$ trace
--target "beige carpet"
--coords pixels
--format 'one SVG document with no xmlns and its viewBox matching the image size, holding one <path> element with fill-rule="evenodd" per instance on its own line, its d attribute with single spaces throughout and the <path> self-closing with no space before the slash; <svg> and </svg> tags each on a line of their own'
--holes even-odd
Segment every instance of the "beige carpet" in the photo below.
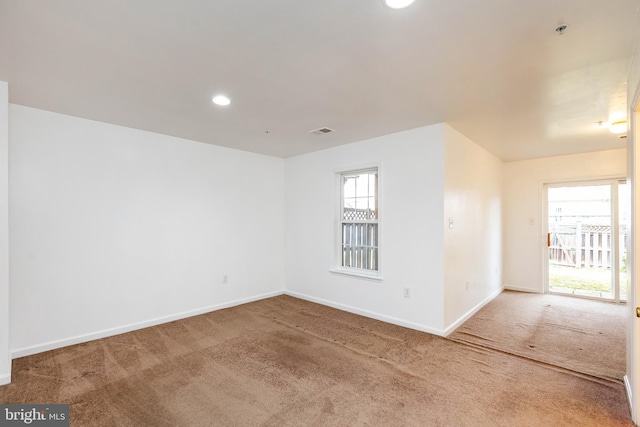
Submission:
<svg viewBox="0 0 640 427">
<path fill-rule="evenodd" d="M 0 388 L 0 403 L 70 403 L 73 426 L 631 426 L 622 384 L 598 380 L 498 352 L 398 327 L 285 296 L 281 296 L 92 342 L 14 360 L 12 384 Z"/>
<path fill-rule="evenodd" d="M 627 307 L 623 305 L 564 296 L 522 293 L 510 291 L 505 291 L 482 309 L 449 336 L 452 340 L 497 350 L 604 379 L 621 382 L 626 370 L 625 346 L 626 338 L 625 331 Z"/>
</svg>

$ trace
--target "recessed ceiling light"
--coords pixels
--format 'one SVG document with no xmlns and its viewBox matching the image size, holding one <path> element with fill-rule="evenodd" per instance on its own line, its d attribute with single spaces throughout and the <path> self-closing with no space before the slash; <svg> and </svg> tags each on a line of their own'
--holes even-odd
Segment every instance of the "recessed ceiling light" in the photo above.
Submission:
<svg viewBox="0 0 640 427">
<path fill-rule="evenodd" d="M 394 9 L 399 9 L 407 7 L 412 4 L 415 0 L 384 0 L 384 4 L 388 7 Z"/>
<path fill-rule="evenodd" d="M 212 100 L 216 105 L 225 106 L 229 105 L 231 102 L 229 98 L 223 95 L 216 95 L 218 96 L 214 96 Z"/>
</svg>

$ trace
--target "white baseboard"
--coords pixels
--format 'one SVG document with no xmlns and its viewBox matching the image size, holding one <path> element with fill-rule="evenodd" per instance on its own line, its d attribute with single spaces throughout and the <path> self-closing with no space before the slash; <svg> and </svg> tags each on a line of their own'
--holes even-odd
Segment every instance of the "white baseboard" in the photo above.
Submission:
<svg viewBox="0 0 640 427">
<path fill-rule="evenodd" d="M 631 387 L 628 376 L 624 374 L 624 383 L 627 395 L 630 412 L 632 415 L 632 419 L 635 416 L 633 408 L 633 397 Z M 634 423 L 637 422 L 635 421 L 637 420 L 633 419 Z"/>
<path fill-rule="evenodd" d="M 483 307 L 503 292 L 505 288 L 499 288 L 475 306 L 470 310 L 455 321 L 452 324 L 445 328 L 444 333 L 445 337 L 452 333 L 452 332 L 470 318 L 476 313 Z"/>
<path fill-rule="evenodd" d="M 9 384 L 10 382 L 11 384 L 11 375 L 10 373 L 8 374 L 0 375 L 0 386 Z"/>
<path fill-rule="evenodd" d="M 543 289 L 533 289 L 521 287 L 513 285 L 505 284 L 504 287 L 505 290 L 509 290 L 514 291 L 532 293 L 543 293 Z"/>
<path fill-rule="evenodd" d="M 359 315 L 404 327 L 440 336 L 443 336 L 443 330 L 420 324 L 373 312 L 331 301 L 322 299 L 299 293 L 285 290 L 284 294 L 297 298 L 309 301 Z"/>
<path fill-rule="evenodd" d="M 23 357 L 59 348 L 82 343 L 94 340 L 129 332 L 157 325 L 198 315 L 218 310 L 232 307 L 284 294 L 284 291 L 273 292 L 205 307 L 189 311 L 122 326 L 54 341 L 32 346 L 16 349 L 11 352 L 12 359 Z"/>
</svg>

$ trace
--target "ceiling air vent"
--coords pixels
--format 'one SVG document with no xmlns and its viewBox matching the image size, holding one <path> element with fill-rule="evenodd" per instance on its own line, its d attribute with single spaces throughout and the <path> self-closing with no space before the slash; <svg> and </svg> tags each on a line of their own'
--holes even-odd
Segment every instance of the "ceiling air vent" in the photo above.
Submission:
<svg viewBox="0 0 640 427">
<path fill-rule="evenodd" d="M 322 127 L 324 128 L 321 128 L 309 131 L 307 132 L 317 135 L 322 135 L 327 134 L 332 132 L 336 132 L 334 130 L 327 127 Z"/>
</svg>

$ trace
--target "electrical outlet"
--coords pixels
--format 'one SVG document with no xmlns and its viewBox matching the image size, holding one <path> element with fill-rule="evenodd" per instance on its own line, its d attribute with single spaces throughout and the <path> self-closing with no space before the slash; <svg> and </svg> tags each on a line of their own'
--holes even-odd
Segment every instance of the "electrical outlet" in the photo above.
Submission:
<svg viewBox="0 0 640 427">
<path fill-rule="evenodd" d="M 410 298 L 410 288 L 406 287 L 404 287 L 404 297 L 406 298 Z"/>
<path fill-rule="evenodd" d="M 228 282 L 228 275 L 226 274 L 225 273 L 222 277 L 222 284 L 227 284 Z"/>
</svg>

